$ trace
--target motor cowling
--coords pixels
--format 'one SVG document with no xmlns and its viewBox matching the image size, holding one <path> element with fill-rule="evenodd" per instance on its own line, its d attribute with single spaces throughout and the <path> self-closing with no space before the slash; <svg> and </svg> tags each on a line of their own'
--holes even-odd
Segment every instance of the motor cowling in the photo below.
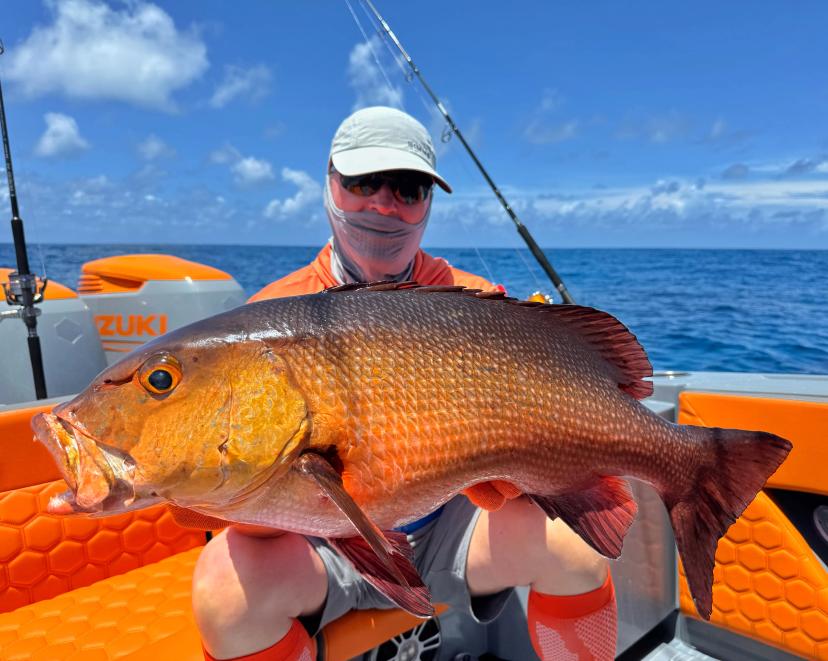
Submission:
<svg viewBox="0 0 828 661">
<path fill-rule="evenodd" d="M 173 329 L 233 308 L 244 303 L 246 299 L 243 289 L 229 274 L 216 268 L 170 255 L 158 254 L 133 254 L 102 258 L 83 264 L 78 286 L 78 292 L 92 312 L 108 364 L 112 364 L 137 347 Z"/>
</svg>

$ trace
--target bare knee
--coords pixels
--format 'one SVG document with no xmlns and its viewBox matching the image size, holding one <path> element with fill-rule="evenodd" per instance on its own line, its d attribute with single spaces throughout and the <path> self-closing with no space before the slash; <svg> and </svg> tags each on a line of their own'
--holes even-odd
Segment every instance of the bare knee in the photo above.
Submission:
<svg viewBox="0 0 828 661">
<path fill-rule="evenodd" d="M 495 512 L 483 512 L 475 529 L 469 554 L 467 581 L 472 594 L 481 594 L 517 585 L 530 585 L 538 591 L 553 594 L 578 594 L 598 588 L 607 577 L 608 561 L 590 547 L 560 519 L 550 521 L 545 513 L 527 498 L 520 498 L 505 504 L 503 508 Z"/>
<path fill-rule="evenodd" d="M 216 536 L 204 549 L 196 565 L 193 578 L 193 607 L 195 619 L 206 647 L 215 656 L 240 656 L 267 648 L 286 634 L 294 617 L 318 611 L 324 603 L 327 589 L 327 576 L 320 558 L 301 535 L 289 534 L 268 538 L 251 537 L 231 528 Z"/>
<path fill-rule="evenodd" d="M 609 568 L 609 560 L 596 551 L 560 519 L 547 522 L 546 549 L 546 562 L 531 586 L 538 591 L 550 594 L 566 595 L 579 594 L 597 589 L 605 582 Z"/>
</svg>

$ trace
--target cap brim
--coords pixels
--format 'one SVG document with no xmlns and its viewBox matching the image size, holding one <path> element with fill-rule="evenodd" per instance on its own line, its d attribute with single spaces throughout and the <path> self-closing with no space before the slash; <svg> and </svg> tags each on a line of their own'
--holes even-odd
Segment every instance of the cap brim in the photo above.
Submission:
<svg viewBox="0 0 828 661">
<path fill-rule="evenodd" d="M 445 180 L 427 163 L 416 155 L 394 149 L 382 147 L 363 147 L 356 149 L 342 151 L 331 155 L 331 159 L 336 170 L 345 176 L 354 176 L 367 173 L 391 170 L 412 170 L 426 173 L 433 177 L 438 185 L 449 194 L 453 191 Z"/>
</svg>

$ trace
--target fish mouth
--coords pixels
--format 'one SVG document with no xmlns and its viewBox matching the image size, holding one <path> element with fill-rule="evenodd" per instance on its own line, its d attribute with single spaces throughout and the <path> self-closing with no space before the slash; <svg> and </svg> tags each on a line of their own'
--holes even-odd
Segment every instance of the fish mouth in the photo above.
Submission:
<svg viewBox="0 0 828 661">
<path fill-rule="evenodd" d="M 69 424 L 51 413 L 40 413 L 33 417 L 31 424 L 36 440 L 43 444 L 51 454 L 57 465 L 62 476 L 71 489 L 75 490 L 77 486 L 77 471 L 79 456 L 79 448 L 72 429 Z"/>
<path fill-rule="evenodd" d="M 41 442 L 51 454 L 63 478 L 69 487 L 67 491 L 51 498 L 47 510 L 56 514 L 79 513 L 111 513 L 134 509 L 135 494 L 131 474 L 134 464 L 129 455 L 117 453 L 85 432 L 61 415 L 60 409 L 56 408 L 54 413 L 40 413 L 33 418 L 31 424 L 37 441 Z"/>
</svg>

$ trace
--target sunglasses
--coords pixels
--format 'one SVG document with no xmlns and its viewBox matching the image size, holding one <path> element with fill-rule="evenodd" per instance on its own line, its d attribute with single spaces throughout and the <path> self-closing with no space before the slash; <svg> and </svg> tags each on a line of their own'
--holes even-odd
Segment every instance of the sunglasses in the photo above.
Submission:
<svg viewBox="0 0 828 661">
<path fill-rule="evenodd" d="M 342 187 L 352 194 L 363 197 L 371 196 L 378 192 L 386 183 L 397 200 L 407 205 L 412 205 L 423 202 L 428 196 L 434 184 L 433 178 L 427 174 L 409 170 L 398 170 L 370 173 L 352 176 L 346 176 L 331 168 L 331 172 L 336 172 Z"/>
</svg>

